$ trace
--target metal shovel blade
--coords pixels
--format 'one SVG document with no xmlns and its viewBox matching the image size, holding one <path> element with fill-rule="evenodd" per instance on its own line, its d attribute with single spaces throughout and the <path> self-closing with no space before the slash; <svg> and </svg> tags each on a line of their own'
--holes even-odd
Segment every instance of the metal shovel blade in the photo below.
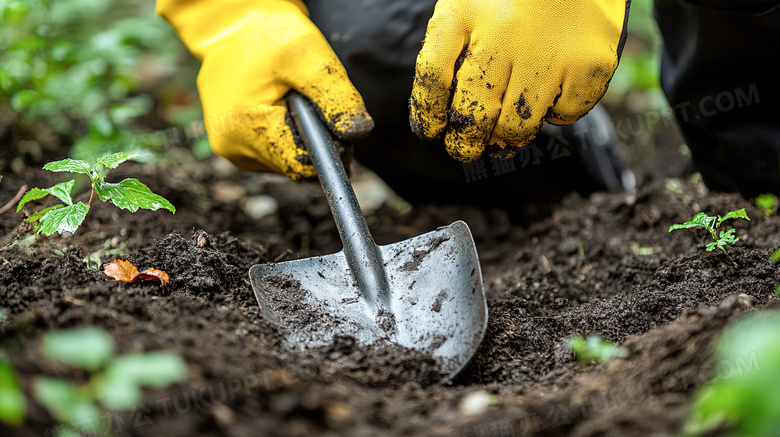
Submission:
<svg viewBox="0 0 780 437">
<path fill-rule="evenodd" d="M 359 344 L 365 346 L 393 343 L 422 352 L 436 359 L 441 368 L 441 373 L 451 378 L 464 368 L 476 351 L 486 331 L 487 308 L 478 258 L 470 230 L 464 222 L 458 221 L 434 231 L 396 243 L 379 247 L 381 261 L 389 283 L 389 307 L 377 311 L 362 295 L 344 252 L 281 263 L 255 265 L 250 270 L 250 280 L 264 316 L 274 322 L 283 332 L 289 347 L 312 348 L 333 344 L 335 336 L 350 336 Z"/>
</svg>

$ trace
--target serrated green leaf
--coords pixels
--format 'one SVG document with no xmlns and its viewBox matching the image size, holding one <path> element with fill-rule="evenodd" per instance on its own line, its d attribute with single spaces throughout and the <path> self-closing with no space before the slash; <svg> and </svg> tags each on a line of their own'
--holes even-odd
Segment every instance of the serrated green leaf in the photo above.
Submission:
<svg viewBox="0 0 780 437">
<path fill-rule="evenodd" d="M 50 235 L 57 231 L 60 235 L 64 232 L 75 232 L 83 221 L 89 211 L 89 206 L 81 202 L 76 203 L 76 204 L 57 209 L 51 210 L 41 217 L 40 221 L 41 225 L 38 232 L 46 235 Z"/>
<path fill-rule="evenodd" d="M 718 219 L 716 227 L 719 227 L 722 222 L 726 220 L 731 219 L 742 218 L 751 221 L 747 214 L 744 208 L 738 210 L 732 211 L 728 213 L 722 217 Z"/>
<path fill-rule="evenodd" d="M 709 217 L 705 212 L 700 212 L 694 216 L 691 220 L 686 222 L 682 224 L 676 224 L 669 227 L 669 232 L 679 229 L 688 229 L 696 227 L 703 227 L 707 229 L 711 229 L 712 225 L 715 220 L 715 217 Z"/>
<path fill-rule="evenodd" d="M 65 207 L 65 204 L 58 204 L 53 206 L 34 213 L 29 216 L 25 221 L 27 223 L 33 223 L 38 221 L 47 213 L 52 210 L 53 210 Z"/>
<path fill-rule="evenodd" d="M 60 161 L 51 162 L 44 165 L 43 169 L 55 172 L 69 172 L 90 175 L 90 167 L 87 162 L 68 158 Z"/>
<path fill-rule="evenodd" d="M 776 262 L 780 261 L 780 248 L 778 248 L 772 253 L 770 257 L 771 261 Z"/>
<path fill-rule="evenodd" d="M 24 195 L 17 206 L 17 211 L 18 213 L 25 204 L 31 201 L 40 199 L 48 195 L 53 195 L 67 205 L 72 205 L 73 203 L 70 192 L 71 193 L 75 180 L 70 180 L 45 189 L 33 188 Z"/>
<path fill-rule="evenodd" d="M 119 152 L 101 158 L 97 161 L 96 166 L 103 166 L 112 170 L 125 161 L 133 159 L 139 155 L 137 153 Z"/>
<path fill-rule="evenodd" d="M 38 188 L 32 188 L 23 196 L 18 205 L 16 211 L 17 212 L 21 211 L 21 210 L 25 204 L 31 201 L 37 200 L 47 196 L 50 194 L 49 192 Z"/>
<path fill-rule="evenodd" d="M 71 196 L 72 189 L 76 179 L 73 179 L 68 181 L 60 183 L 52 187 L 43 190 L 48 192 L 52 195 L 56 197 L 64 203 L 68 205 L 72 205 L 73 203 Z"/>
<path fill-rule="evenodd" d="M 154 351 L 143 354 L 132 354 L 121 357 L 113 361 L 106 371 L 106 379 L 122 379 L 135 382 L 136 384 L 162 388 L 172 383 L 186 380 L 187 374 L 187 366 L 181 357 L 175 353 L 162 351 Z"/>
<path fill-rule="evenodd" d="M 111 201 L 119 208 L 135 212 L 140 208 L 152 210 L 163 208 L 175 213 L 175 209 L 172 204 L 162 197 L 153 193 L 148 187 L 136 179 L 126 179 L 118 183 L 102 183 L 96 186 L 96 191 L 102 201 Z"/>
<path fill-rule="evenodd" d="M 106 362 L 114 353 L 114 344 L 110 336 L 100 328 L 88 327 L 64 331 L 52 332 L 45 337 L 42 346 L 42 352 L 49 359 L 60 361 L 66 364 L 82 367 L 91 371 L 96 370 Z"/>
<path fill-rule="evenodd" d="M 706 250 L 711 252 L 712 251 L 717 247 L 718 247 L 718 244 L 716 242 L 712 242 L 708 244 L 707 243 Z"/>
<path fill-rule="evenodd" d="M 720 233 L 719 245 L 728 244 L 735 244 L 739 239 L 739 237 L 734 236 L 735 229 L 731 229 L 727 231 L 721 231 Z M 721 242 L 724 244 L 720 244 Z"/>
</svg>

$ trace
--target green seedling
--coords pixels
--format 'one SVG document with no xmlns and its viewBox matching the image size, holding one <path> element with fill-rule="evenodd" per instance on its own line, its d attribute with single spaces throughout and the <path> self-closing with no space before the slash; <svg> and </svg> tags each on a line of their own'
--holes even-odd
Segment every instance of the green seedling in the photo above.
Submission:
<svg viewBox="0 0 780 437">
<path fill-rule="evenodd" d="M 780 431 L 780 403 L 776 397 L 780 389 L 780 314 L 774 312 L 746 317 L 726 329 L 715 342 L 715 378 L 697 389 L 693 397 L 687 420 L 683 428 L 683 436 L 709 435 L 777 436 Z"/>
<path fill-rule="evenodd" d="M 122 163 L 138 155 L 134 153 L 119 152 L 102 157 L 92 166 L 81 160 L 67 159 L 46 164 L 43 168 L 53 172 L 64 172 L 87 175 L 91 183 L 91 195 L 88 203 L 74 202 L 71 195 L 75 179 L 70 180 L 45 189 L 33 188 L 24 195 L 17 207 L 17 213 L 28 202 L 52 195 L 64 203 L 35 212 L 25 220 L 29 223 L 39 222 L 36 232 L 50 235 L 54 233 L 75 232 L 82 223 L 96 198 L 102 201 L 109 201 L 119 208 L 135 212 L 140 208 L 152 210 L 163 208 L 175 213 L 175 208 L 164 198 L 154 193 L 145 185 L 136 179 L 129 178 L 117 183 L 105 182 L 107 170 L 115 168 Z"/>
<path fill-rule="evenodd" d="M 591 335 L 586 338 L 578 335 L 567 340 L 568 345 L 575 355 L 580 364 L 584 366 L 593 362 L 601 363 L 615 357 L 619 357 L 624 358 L 628 356 L 628 351 L 624 348 L 603 339 L 598 335 Z"/>
<path fill-rule="evenodd" d="M 755 198 L 755 206 L 762 211 L 765 215 L 769 216 L 774 215 L 776 211 L 777 198 L 774 194 L 769 193 L 760 195 Z"/>
<path fill-rule="evenodd" d="M 720 248 L 730 261 L 734 262 L 732 258 L 724 248 L 728 245 L 733 245 L 740 239 L 734 235 L 735 230 L 733 229 L 718 232 L 717 230 L 724 221 L 731 219 L 742 218 L 751 221 L 744 208 L 738 210 L 732 211 L 723 216 L 712 217 L 703 212 L 696 214 L 691 220 L 681 224 L 670 225 L 669 232 L 679 229 L 688 229 L 698 227 L 706 228 L 714 241 L 707 244 L 706 251 L 712 251 L 716 248 Z"/>
<path fill-rule="evenodd" d="M 94 429 L 95 424 L 99 422 L 101 413 L 98 404 L 108 410 L 129 410 L 142 401 L 142 386 L 162 388 L 172 383 L 186 380 L 187 371 L 185 362 L 175 353 L 159 351 L 116 356 L 113 340 L 104 330 L 92 327 L 49 333 L 44 339 L 41 348 L 45 358 L 75 367 L 86 369 L 91 376 L 86 384 L 80 384 L 56 378 L 42 377 L 34 381 L 33 389 L 36 399 L 49 410 L 53 417 L 67 427 L 78 430 Z"/>
<path fill-rule="evenodd" d="M 112 239 L 107 239 L 103 244 L 102 248 L 88 254 L 84 259 L 84 261 L 88 269 L 93 270 L 99 270 L 102 263 L 102 259 L 108 257 L 121 257 L 125 255 L 125 252 L 128 242 L 124 241 L 117 247 L 112 247 Z"/>
<path fill-rule="evenodd" d="M 655 248 L 648 246 L 641 246 L 638 242 L 632 241 L 629 246 L 632 253 L 637 256 L 647 256 L 655 254 Z"/>
<path fill-rule="evenodd" d="M 0 421 L 10 425 L 17 426 L 21 425 L 24 418 L 26 407 L 26 401 L 13 368 L 2 358 L 0 358 Z"/>
</svg>

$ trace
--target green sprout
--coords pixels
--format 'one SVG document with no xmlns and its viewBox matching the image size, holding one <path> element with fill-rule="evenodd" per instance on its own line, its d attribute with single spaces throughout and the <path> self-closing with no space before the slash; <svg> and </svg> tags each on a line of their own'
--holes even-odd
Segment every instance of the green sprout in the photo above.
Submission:
<svg viewBox="0 0 780 437">
<path fill-rule="evenodd" d="M 637 241 L 632 241 L 629 245 L 630 250 L 634 255 L 641 256 L 647 256 L 655 254 L 655 249 L 650 246 L 641 246 Z"/>
<path fill-rule="evenodd" d="M 99 249 L 90 253 L 83 259 L 88 269 L 93 270 L 99 270 L 102 264 L 102 259 L 109 257 L 120 257 L 124 256 L 128 242 L 126 241 L 119 244 L 119 247 L 112 247 L 112 242 L 113 238 L 105 239 L 103 246 Z"/>
<path fill-rule="evenodd" d="M 26 408 L 26 401 L 13 368 L 2 358 L 0 358 L 0 421 L 10 425 L 17 426 L 22 424 Z"/>
<path fill-rule="evenodd" d="M 770 193 L 766 194 L 758 195 L 755 199 L 755 203 L 756 207 L 762 211 L 765 215 L 769 216 L 774 215 L 776 211 L 777 197 Z"/>
<path fill-rule="evenodd" d="M 43 168 L 53 172 L 67 172 L 89 176 L 92 190 L 88 203 L 74 202 L 71 195 L 75 179 L 63 182 L 46 189 L 32 188 L 23 196 L 17 207 L 17 213 L 28 202 L 52 195 L 64 203 L 35 212 L 25 220 L 29 223 L 40 222 L 36 232 L 50 235 L 54 233 L 75 232 L 84 220 L 96 197 L 103 201 L 109 201 L 119 208 L 135 212 L 140 208 L 152 210 L 163 208 L 175 213 L 175 208 L 164 198 L 154 193 L 145 185 L 136 179 L 129 178 L 113 184 L 104 180 L 108 169 L 113 169 L 122 163 L 136 157 L 136 153 L 119 152 L 102 157 L 92 166 L 83 160 L 67 159 L 46 164 Z"/>
<path fill-rule="evenodd" d="M 695 393 L 682 434 L 688 436 L 705 435 L 717 435 L 776 436 L 780 430 L 780 404 L 777 400 L 777 394 L 780 390 L 780 314 L 775 312 L 745 317 L 726 329 L 715 342 L 715 379 L 701 386 Z"/>
<path fill-rule="evenodd" d="M 581 336 L 576 336 L 567 340 L 568 345 L 582 366 L 586 365 L 592 362 L 600 363 L 608 360 L 614 357 L 619 357 L 624 358 L 628 356 L 628 351 L 624 348 L 603 339 L 598 335 L 594 335 L 587 336 L 587 339 Z"/>
<path fill-rule="evenodd" d="M 55 419 L 69 427 L 85 430 L 99 420 L 101 414 L 98 403 L 108 410 L 128 410 L 142 401 L 142 386 L 161 388 L 175 382 L 185 381 L 188 369 L 180 356 L 171 352 L 157 351 L 115 356 L 114 344 L 110 336 L 100 328 L 87 327 L 51 333 L 44 338 L 41 348 L 43 355 L 48 359 L 87 370 L 90 375 L 88 382 L 82 385 L 56 378 L 42 377 L 35 380 L 33 387 L 35 398 L 47 408 Z"/>
<path fill-rule="evenodd" d="M 691 220 L 681 224 L 670 225 L 669 232 L 679 229 L 688 229 L 698 227 L 706 228 L 714 241 L 707 244 L 706 251 L 712 251 L 716 248 L 721 249 L 728 259 L 733 263 L 734 261 L 724 247 L 728 245 L 733 245 L 740 239 L 734 235 L 735 229 L 731 229 L 727 231 L 720 231 L 719 234 L 717 230 L 724 221 L 731 219 L 742 218 L 751 221 L 744 208 L 738 210 L 732 211 L 723 216 L 712 217 L 703 212 L 696 214 Z"/>
</svg>

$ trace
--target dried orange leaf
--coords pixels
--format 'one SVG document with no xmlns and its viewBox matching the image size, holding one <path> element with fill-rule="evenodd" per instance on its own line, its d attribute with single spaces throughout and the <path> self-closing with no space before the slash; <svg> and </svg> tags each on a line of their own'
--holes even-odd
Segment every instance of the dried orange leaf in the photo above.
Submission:
<svg viewBox="0 0 780 437">
<path fill-rule="evenodd" d="M 132 282 L 133 277 L 138 274 L 138 270 L 133 264 L 128 261 L 122 260 L 117 260 L 104 266 L 104 273 L 110 277 L 119 281 Z"/>
<path fill-rule="evenodd" d="M 110 277 L 120 281 L 127 282 L 150 281 L 159 281 L 163 287 L 169 283 L 169 276 L 163 271 L 156 269 L 148 269 L 142 272 L 138 272 L 137 268 L 133 264 L 128 261 L 122 260 L 117 261 L 104 265 L 104 273 Z"/>
<path fill-rule="evenodd" d="M 148 269 L 133 276 L 131 282 L 142 281 L 160 281 L 163 287 L 168 284 L 169 280 L 169 276 L 164 272 L 160 270 L 156 269 Z"/>
</svg>

